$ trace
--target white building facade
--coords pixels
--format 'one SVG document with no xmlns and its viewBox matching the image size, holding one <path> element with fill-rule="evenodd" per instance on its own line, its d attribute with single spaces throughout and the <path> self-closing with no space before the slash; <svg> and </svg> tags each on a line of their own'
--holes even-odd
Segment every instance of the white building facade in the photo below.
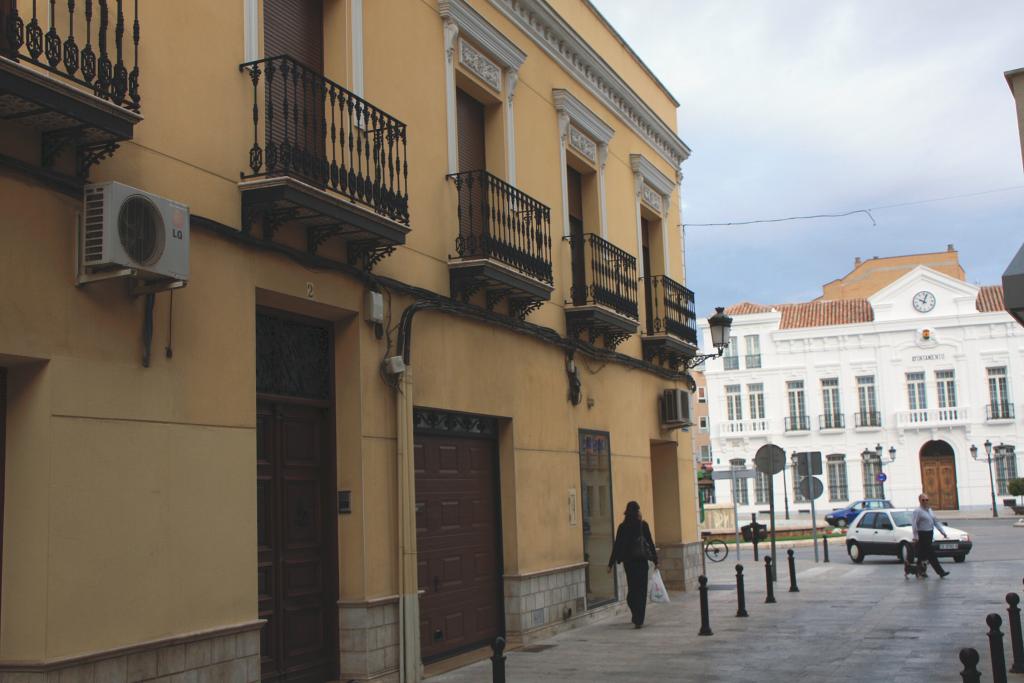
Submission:
<svg viewBox="0 0 1024 683">
<path fill-rule="evenodd" d="M 994 487 L 998 508 L 1003 510 L 1007 481 L 1021 475 L 1018 454 L 1024 427 L 1014 392 L 1024 392 L 1024 332 L 1002 308 L 1002 288 L 976 286 L 920 265 L 866 299 L 822 300 L 774 307 L 742 303 L 728 309 L 733 318 L 731 343 L 724 357 L 706 363 L 707 398 L 715 469 L 750 468 L 758 447 L 773 442 L 791 455 L 786 474 L 739 481 L 734 491 L 728 481 L 716 482 L 718 503 L 737 500 L 741 514 L 768 509 L 768 487 L 774 485 L 777 510 L 781 510 L 787 497 L 792 515 L 811 510 L 809 502 L 800 494 L 792 453 L 804 451 L 822 452 L 824 494 L 814 502 L 820 511 L 836 508 L 862 498 L 886 497 L 898 507 L 915 507 L 918 493 L 928 491 L 935 509 L 990 510 Z M 992 486 L 984 443 L 992 447 Z"/>
</svg>

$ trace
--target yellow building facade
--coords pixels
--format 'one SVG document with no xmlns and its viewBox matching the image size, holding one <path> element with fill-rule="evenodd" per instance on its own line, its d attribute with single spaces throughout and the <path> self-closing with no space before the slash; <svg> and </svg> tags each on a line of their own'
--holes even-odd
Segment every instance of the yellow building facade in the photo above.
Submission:
<svg viewBox="0 0 1024 683">
<path fill-rule="evenodd" d="M 678 180 L 689 150 L 676 133 L 677 102 L 586 0 L 277 0 L 41 3 L 0 2 L 0 284 L 0 681 L 290 680 L 421 680 L 423 665 L 504 637 L 514 646 L 624 610 L 625 579 L 605 572 L 612 534 L 627 501 L 636 499 L 652 526 L 670 587 L 691 587 L 699 571 L 693 453 L 686 425 L 687 361 L 697 352 L 693 295 L 684 285 Z"/>
</svg>

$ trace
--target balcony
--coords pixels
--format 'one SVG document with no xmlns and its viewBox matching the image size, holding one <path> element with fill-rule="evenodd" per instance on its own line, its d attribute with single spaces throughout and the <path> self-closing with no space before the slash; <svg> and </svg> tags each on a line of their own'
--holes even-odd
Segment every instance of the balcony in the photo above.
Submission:
<svg viewBox="0 0 1024 683">
<path fill-rule="evenodd" d="M 0 119 L 12 138 L 39 139 L 39 157 L 31 160 L 0 155 L 3 162 L 78 183 L 86 178 L 91 166 L 112 155 L 121 142 L 132 139 L 135 124 L 141 121 L 138 56 L 140 29 L 137 0 L 106 0 L 60 3 L 39 3 L 26 0 L 1 0 L 0 5 Z M 73 152 L 73 164 L 64 160 L 64 151 Z M 133 5 L 131 18 L 125 15 L 125 5 Z M 37 5 L 43 5 L 43 14 L 37 13 Z"/>
<path fill-rule="evenodd" d="M 304 242 L 308 254 L 340 258 L 368 270 L 404 242 L 409 228 L 407 138 L 406 124 L 288 56 L 275 56 L 239 65 L 251 80 L 253 95 L 251 113 L 253 143 L 248 153 L 248 170 L 241 173 L 242 223 L 244 232 L 252 232 L 258 225 L 264 239 L 273 240 L 279 228 L 300 234 L 284 243 Z"/>
<path fill-rule="evenodd" d="M 571 239 L 573 279 L 572 292 L 572 306 L 566 308 L 566 322 L 568 335 L 575 338 L 586 332 L 591 343 L 602 337 L 606 346 L 612 349 L 638 330 L 639 319 L 637 297 L 638 284 L 636 258 L 595 234 L 587 233 Z"/>
<path fill-rule="evenodd" d="M 827 414 L 819 415 L 819 430 L 841 430 L 845 428 L 845 418 L 843 414 Z"/>
<path fill-rule="evenodd" d="M 745 357 L 745 367 L 748 369 L 757 369 L 762 367 L 761 354 L 747 354 Z"/>
<path fill-rule="evenodd" d="M 648 361 L 656 359 L 674 368 L 695 355 L 697 350 L 696 322 L 693 291 L 665 276 L 648 276 L 643 278 L 647 305 L 647 319 L 646 332 L 642 338 L 643 356 Z"/>
<path fill-rule="evenodd" d="M 735 370 L 739 369 L 739 355 L 723 355 L 723 370 Z"/>
<path fill-rule="evenodd" d="M 868 412 L 859 412 L 855 413 L 855 429 L 877 429 L 882 427 L 881 417 L 881 413 L 877 411 L 870 411 Z"/>
<path fill-rule="evenodd" d="M 450 287 L 452 296 L 468 301 L 471 296 L 482 289 L 486 295 L 486 306 L 491 311 L 503 299 L 507 300 L 509 314 L 522 319 L 549 299 L 553 286 L 549 208 L 511 185 L 482 170 L 449 175 L 458 192 L 459 233 L 455 243 L 457 256 L 449 258 Z"/>
<path fill-rule="evenodd" d="M 988 404 L 986 407 L 986 421 L 992 422 L 1001 421 L 1011 421 L 1015 419 L 1014 404 L 1007 402 Z"/>
<path fill-rule="evenodd" d="M 786 432 L 805 432 L 810 431 L 810 423 L 809 416 L 805 415 L 797 415 L 795 416 L 790 416 L 785 418 L 784 423 L 784 428 Z"/>
<path fill-rule="evenodd" d="M 961 426 L 967 423 L 968 415 L 967 409 L 962 407 L 949 407 L 945 408 L 923 409 L 900 411 L 896 414 L 898 428 L 911 429 Z"/>
<path fill-rule="evenodd" d="M 718 434 L 720 437 L 739 436 L 746 436 L 762 434 L 766 434 L 769 430 L 769 420 L 765 418 L 757 419 L 726 421 L 718 424 Z"/>
</svg>

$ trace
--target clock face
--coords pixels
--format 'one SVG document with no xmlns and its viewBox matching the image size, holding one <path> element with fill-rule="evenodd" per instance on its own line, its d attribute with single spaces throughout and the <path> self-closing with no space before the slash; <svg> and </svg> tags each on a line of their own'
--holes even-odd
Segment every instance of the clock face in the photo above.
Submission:
<svg viewBox="0 0 1024 683">
<path fill-rule="evenodd" d="M 925 291 L 921 291 L 914 295 L 912 302 L 915 310 L 924 313 L 931 311 L 934 307 L 936 303 L 935 297 L 931 292 Z"/>
</svg>

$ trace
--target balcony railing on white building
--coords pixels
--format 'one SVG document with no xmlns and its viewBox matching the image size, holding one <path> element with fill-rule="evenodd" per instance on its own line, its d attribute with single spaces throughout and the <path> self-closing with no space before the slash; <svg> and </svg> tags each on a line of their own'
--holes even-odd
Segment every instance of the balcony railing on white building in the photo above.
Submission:
<svg viewBox="0 0 1024 683">
<path fill-rule="evenodd" d="M 718 424 L 718 433 L 719 437 L 746 435 L 764 433 L 769 432 L 769 420 L 765 418 L 760 419 L 724 421 Z"/>
<path fill-rule="evenodd" d="M 896 413 L 897 426 L 904 429 L 927 428 L 938 426 L 953 426 L 965 424 L 968 419 L 968 408 L 962 407 L 955 407 L 920 409 L 900 411 Z"/>
</svg>

